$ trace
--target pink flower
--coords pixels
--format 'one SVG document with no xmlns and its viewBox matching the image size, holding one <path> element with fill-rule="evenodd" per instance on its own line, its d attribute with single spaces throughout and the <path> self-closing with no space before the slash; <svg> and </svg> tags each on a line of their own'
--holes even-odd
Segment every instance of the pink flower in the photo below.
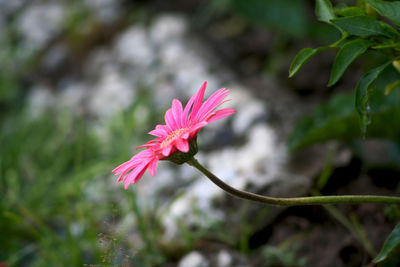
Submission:
<svg viewBox="0 0 400 267">
<path fill-rule="evenodd" d="M 181 102 L 175 98 L 172 102 L 172 107 L 166 111 L 165 118 L 166 125 L 157 125 L 155 129 L 149 132 L 149 134 L 158 137 L 139 147 L 143 147 L 147 148 L 134 156 L 128 161 L 115 168 L 112 172 L 119 175 L 117 182 L 124 181 L 126 190 L 131 183 L 136 183 L 143 175 L 147 168 L 151 176 L 155 176 L 158 160 L 169 159 L 175 162 L 178 162 L 170 158 L 186 155 L 192 156 L 197 152 L 196 137 L 201 128 L 212 122 L 223 118 L 237 112 L 233 109 L 227 108 L 216 110 L 220 105 L 227 101 L 225 99 L 230 92 L 223 87 L 214 93 L 203 103 L 204 94 L 208 83 L 204 82 L 198 92 L 191 97 L 184 109 Z M 185 161 L 178 160 L 179 164 Z"/>
</svg>

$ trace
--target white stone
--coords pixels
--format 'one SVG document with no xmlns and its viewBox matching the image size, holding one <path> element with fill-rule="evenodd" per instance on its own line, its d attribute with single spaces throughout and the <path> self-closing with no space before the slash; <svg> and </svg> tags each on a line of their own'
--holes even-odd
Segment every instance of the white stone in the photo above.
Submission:
<svg viewBox="0 0 400 267">
<path fill-rule="evenodd" d="M 136 91 L 133 85 L 131 84 L 125 79 L 121 77 L 119 73 L 114 71 L 110 71 L 105 74 L 102 78 L 98 85 L 94 86 L 93 90 L 89 99 L 88 106 L 91 113 L 96 115 L 102 118 L 109 118 L 118 112 L 123 110 L 129 106 L 133 102 L 135 95 Z"/>
<path fill-rule="evenodd" d="M 232 255 L 231 257 L 230 253 L 225 250 L 222 250 L 218 253 L 217 258 L 217 266 L 220 267 L 228 267 L 232 266 L 233 260 Z"/>
<path fill-rule="evenodd" d="M 42 114 L 44 111 L 50 107 L 54 106 L 55 101 L 55 97 L 53 93 L 50 88 L 45 85 L 36 85 L 35 87 L 30 90 L 29 97 L 28 96 L 29 102 L 28 107 L 29 113 L 32 117 L 36 117 Z"/>
<path fill-rule="evenodd" d="M 64 88 L 60 91 L 57 97 L 57 102 L 60 107 L 72 110 L 77 113 L 82 113 L 83 111 L 83 107 L 84 101 L 87 97 L 87 94 L 89 90 L 88 86 L 85 84 L 77 82 L 74 83 L 70 83 Z"/>
<path fill-rule="evenodd" d="M 178 267 L 208 267 L 209 265 L 209 263 L 207 259 L 200 253 L 196 251 L 193 251 L 188 254 L 182 259 L 180 261 L 178 264 Z"/>
<path fill-rule="evenodd" d="M 113 22 L 117 19 L 120 14 L 121 10 L 121 5 L 120 0 L 84 0 L 85 3 L 91 11 L 94 11 L 98 20 L 105 24 L 109 24 Z"/>
<path fill-rule="evenodd" d="M 27 45 L 34 50 L 43 48 L 45 44 L 53 38 L 57 34 L 61 31 L 63 25 L 64 15 L 65 8 L 58 3 L 51 3 L 40 5 L 33 5 L 28 8 L 20 15 L 18 23 L 18 28 L 20 32 L 23 36 Z"/>
<path fill-rule="evenodd" d="M 153 24 L 150 30 L 151 41 L 157 45 L 162 46 L 167 42 L 173 40 L 177 38 L 182 38 L 186 31 L 186 23 L 182 16 L 176 14 L 172 15 L 168 14 L 169 15 L 163 15 L 157 18 Z"/>
<path fill-rule="evenodd" d="M 119 36 L 115 44 L 114 48 L 114 52 L 116 57 L 119 62 L 132 66 L 144 68 L 149 67 L 153 63 L 154 59 L 152 46 L 148 37 L 147 31 L 142 27 L 136 26 L 132 26 Z"/>
<path fill-rule="evenodd" d="M 244 102 L 239 105 L 235 107 L 237 111 L 237 112 L 233 118 L 233 124 L 232 124 L 234 132 L 237 134 L 243 134 L 249 129 L 251 125 L 257 118 L 261 118 L 266 117 L 266 112 L 264 108 L 264 104 L 260 101 L 247 101 L 249 102 Z"/>
</svg>

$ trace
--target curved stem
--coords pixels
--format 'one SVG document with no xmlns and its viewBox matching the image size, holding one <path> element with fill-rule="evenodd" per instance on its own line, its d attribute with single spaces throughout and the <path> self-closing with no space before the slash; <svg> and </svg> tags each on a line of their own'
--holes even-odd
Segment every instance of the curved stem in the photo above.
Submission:
<svg viewBox="0 0 400 267">
<path fill-rule="evenodd" d="M 204 167 L 194 158 L 193 158 L 186 162 L 200 171 L 210 179 L 214 183 L 226 192 L 236 197 L 264 204 L 284 206 L 314 205 L 337 204 L 343 203 L 346 204 L 369 203 L 398 204 L 400 204 L 400 197 L 395 197 L 371 195 L 350 195 L 322 196 L 302 197 L 284 198 L 268 197 L 244 191 L 234 188 L 224 182 Z"/>
</svg>

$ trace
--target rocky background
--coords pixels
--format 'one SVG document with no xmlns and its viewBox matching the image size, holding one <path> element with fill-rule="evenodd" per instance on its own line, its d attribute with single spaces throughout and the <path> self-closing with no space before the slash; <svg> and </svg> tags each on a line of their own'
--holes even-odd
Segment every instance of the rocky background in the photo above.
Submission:
<svg viewBox="0 0 400 267">
<path fill-rule="evenodd" d="M 332 176 L 328 193 L 360 193 L 366 190 L 391 193 L 386 183 L 378 187 L 362 169 L 364 157 L 357 157 L 349 147 L 337 142 L 315 146 L 296 152 L 287 151 L 286 141 L 297 121 L 330 95 L 324 84 L 327 80 L 322 71 L 327 65 L 323 58 L 293 81 L 287 82 L 286 72 L 293 56 L 307 42 L 293 43 L 267 29 L 256 27 L 218 6 L 217 1 L 137 1 L 115 0 L 51 1 L 0 0 L 0 73 L 2 141 L 5 146 L 2 165 L 1 191 L 6 197 L 0 206 L 4 220 L 0 225 L 2 233 L 8 232 L 1 246 L 0 261 L 11 266 L 71 266 L 272 266 L 357 266 L 368 261 L 375 250 L 379 249 L 393 225 L 378 205 L 342 207 L 334 211 L 320 207 L 288 208 L 266 207 L 231 198 L 190 166 L 175 166 L 169 162 L 160 162 L 155 178 L 146 174 L 141 181 L 125 191 L 111 173 L 112 168 L 129 159 L 135 152 L 134 148 L 151 138 L 145 134 L 163 120 L 163 114 L 175 97 L 184 102 L 197 91 L 203 81 L 208 81 L 208 95 L 223 86 L 231 90 L 229 106 L 238 110 L 237 114 L 209 126 L 200 132 L 198 160 L 223 180 L 236 188 L 267 195 L 286 197 L 315 194 L 315 181 L 330 165 Z M 340 219 L 340 212 L 353 214 L 350 230 Z M 342 91 L 355 80 L 350 77 L 334 90 Z M 53 171 L 51 165 L 64 167 L 61 172 Z"/>
</svg>

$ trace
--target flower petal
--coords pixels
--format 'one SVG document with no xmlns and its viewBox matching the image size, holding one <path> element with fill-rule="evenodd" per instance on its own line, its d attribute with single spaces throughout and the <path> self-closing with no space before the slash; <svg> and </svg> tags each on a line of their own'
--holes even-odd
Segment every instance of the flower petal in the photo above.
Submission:
<svg viewBox="0 0 400 267">
<path fill-rule="evenodd" d="M 210 123 L 217 120 L 221 119 L 230 115 L 236 113 L 236 110 L 231 108 L 226 108 L 224 109 L 223 109 L 216 111 L 214 115 L 210 117 L 207 121 Z"/>
<path fill-rule="evenodd" d="M 206 89 L 207 83 L 205 80 L 202 85 L 197 93 L 196 93 L 193 105 L 189 119 L 192 120 L 192 118 L 196 117 L 199 110 L 201 106 L 204 96 L 205 91 Z"/>
<path fill-rule="evenodd" d="M 183 111 L 182 104 L 179 100 L 175 99 L 174 99 L 172 103 L 172 114 L 176 123 L 178 127 L 178 128 L 182 128 L 183 122 Z"/>
<path fill-rule="evenodd" d="M 207 121 L 203 121 L 201 122 L 200 122 L 191 127 L 190 130 L 192 132 L 197 131 L 208 124 L 208 122 Z"/>
<path fill-rule="evenodd" d="M 224 99 L 226 98 L 230 91 L 223 88 L 221 89 L 220 89 L 209 97 L 201 107 L 196 117 L 197 121 L 206 120 L 206 119 L 218 106 L 222 104 Z"/>
<path fill-rule="evenodd" d="M 141 164 L 134 169 L 131 173 L 129 173 L 125 180 L 125 185 L 124 183 L 125 189 L 127 189 L 130 183 L 135 183 L 143 176 L 144 172 L 145 171 L 148 164 L 146 162 L 145 164 Z"/>
<path fill-rule="evenodd" d="M 155 159 L 151 161 L 148 166 L 148 170 L 150 175 L 153 176 L 156 174 L 157 166 L 159 160 L 157 159 Z"/>
<path fill-rule="evenodd" d="M 159 137 L 163 137 L 167 135 L 168 133 L 166 129 L 164 129 L 163 125 L 157 125 L 155 129 L 149 132 L 149 134 Z"/>
<path fill-rule="evenodd" d="M 183 139 L 181 138 L 177 138 L 175 142 L 175 145 L 178 150 L 182 152 L 187 153 L 189 150 L 189 144 L 188 140 Z"/>
<path fill-rule="evenodd" d="M 166 157 L 168 157 L 170 155 L 172 148 L 171 144 L 170 146 L 169 144 L 168 146 L 163 149 L 162 148 L 161 154 L 165 156 Z"/>
<path fill-rule="evenodd" d="M 164 118 L 167 125 L 170 129 L 172 131 L 177 130 L 175 129 L 179 128 L 179 127 L 175 121 L 173 114 L 172 109 L 168 109 L 165 114 Z"/>
</svg>

